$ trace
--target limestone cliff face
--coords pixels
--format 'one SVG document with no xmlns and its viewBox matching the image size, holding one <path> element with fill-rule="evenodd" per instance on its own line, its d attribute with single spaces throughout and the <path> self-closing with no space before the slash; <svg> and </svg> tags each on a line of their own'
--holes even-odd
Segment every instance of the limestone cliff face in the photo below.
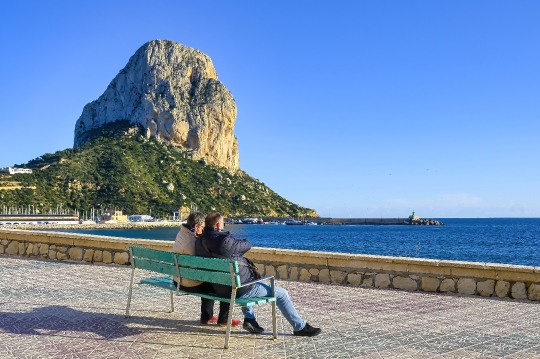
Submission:
<svg viewBox="0 0 540 359">
<path fill-rule="evenodd" d="M 105 92 L 96 100 L 86 105 L 76 124 L 74 146 L 77 147 L 92 139 L 92 131 L 106 124 L 121 120 L 127 120 L 134 124 L 140 124 L 145 129 L 147 136 L 153 136 L 184 150 L 192 151 L 193 159 L 202 159 L 235 172 L 239 167 L 238 145 L 234 132 L 237 110 L 235 102 L 231 94 L 221 82 L 217 80 L 217 74 L 210 58 L 201 52 L 172 41 L 153 40 L 140 47 L 126 65 L 111 82 Z"/>
</svg>

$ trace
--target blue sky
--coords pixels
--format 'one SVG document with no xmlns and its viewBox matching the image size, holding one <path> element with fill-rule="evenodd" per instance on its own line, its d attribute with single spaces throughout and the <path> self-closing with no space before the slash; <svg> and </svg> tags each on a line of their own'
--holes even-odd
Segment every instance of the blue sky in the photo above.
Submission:
<svg viewBox="0 0 540 359">
<path fill-rule="evenodd" d="M 321 216 L 343 217 L 406 216 L 414 209 L 421 217 L 540 217 L 540 120 L 540 49 L 538 39 L 540 32 L 540 1 L 461 1 L 443 2 L 421 1 L 300 1 L 290 2 L 156 1 L 30 2 L 0 2 L 0 79 L 0 167 L 25 162 L 41 155 L 72 146 L 74 125 L 84 105 L 98 97 L 141 44 L 153 39 L 170 39 L 198 49 L 211 56 L 221 81 L 232 93 L 238 105 L 236 132 L 239 143 L 241 168 L 291 201 L 316 209 Z"/>
</svg>

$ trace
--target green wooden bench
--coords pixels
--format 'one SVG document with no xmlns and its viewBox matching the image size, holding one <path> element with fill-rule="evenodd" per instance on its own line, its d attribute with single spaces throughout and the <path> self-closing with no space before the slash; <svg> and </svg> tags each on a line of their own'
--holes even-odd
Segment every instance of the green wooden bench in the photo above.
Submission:
<svg viewBox="0 0 540 359">
<path fill-rule="evenodd" d="M 235 306 L 250 306 L 267 303 L 272 303 L 272 315 L 273 339 L 277 339 L 275 284 L 274 276 L 267 276 L 254 281 L 242 284 L 240 280 L 238 264 L 235 260 L 184 255 L 170 252 L 135 246 L 129 246 L 132 269 L 132 272 L 126 311 L 126 319 L 130 316 L 129 311 L 130 309 L 135 269 L 141 269 L 166 275 L 167 276 L 150 277 L 141 279 L 140 283 L 162 288 L 170 291 L 171 312 L 174 312 L 174 294 L 191 295 L 229 303 L 231 304 L 228 318 L 224 348 L 228 350 L 233 314 Z M 223 297 L 212 294 L 186 293 L 175 285 L 171 276 L 231 286 L 232 290 L 231 297 Z M 270 280 L 272 296 L 268 297 L 237 298 L 236 293 L 239 288 L 265 280 Z"/>
</svg>

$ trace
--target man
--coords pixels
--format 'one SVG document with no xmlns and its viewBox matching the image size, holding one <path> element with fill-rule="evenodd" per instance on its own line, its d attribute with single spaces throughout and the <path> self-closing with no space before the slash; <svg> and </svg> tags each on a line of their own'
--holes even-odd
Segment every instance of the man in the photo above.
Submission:
<svg viewBox="0 0 540 359">
<path fill-rule="evenodd" d="M 195 255 L 195 244 L 198 235 L 202 233 L 205 218 L 204 214 L 197 212 L 193 212 L 188 217 L 186 224 L 182 225 L 180 230 L 177 235 L 172 250 L 175 253 L 190 255 Z M 201 324 L 206 324 L 217 321 L 218 325 L 227 325 L 230 304 L 226 302 L 220 302 L 220 309 L 218 318 L 213 317 L 214 300 L 201 298 L 201 315 L 200 320 Z M 186 292 L 197 293 L 215 293 L 211 284 L 209 283 L 197 281 L 185 278 L 181 278 L 180 289 Z M 240 325 L 240 321 L 233 319 L 232 324 L 234 326 Z M 178 285 L 178 277 L 174 277 L 175 285 Z"/>
<path fill-rule="evenodd" d="M 229 232 L 223 232 L 224 222 L 223 216 L 219 213 L 210 213 L 205 220 L 205 226 L 203 230 L 202 235 L 195 243 L 195 252 L 197 256 L 214 257 L 224 257 L 238 261 L 239 265 L 239 273 L 241 282 L 244 283 L 257 279 L 254 270 L 249 267 L 247 260 L 242 256 L 251 249 L 251 245 L 249 241 L 234 238 Z M 299 315 L 294 307 L 290 298 L 286 290 L 275 286 L 276 305 L 293 328 L 293 334 L 297 336 L 315 336 L 321 333 L 321 329 L 312 327 L 303 319 Z M 265 296 L 271 296 L 271 288 L 266 284 L 259 282 L 249 286 L 238 289 L 237 294 L 238 298 L 245 298 Z M 242 307 L 244 318 L 243 328 L 252 333 L 260 333 L 265 330 L 257 324 L 252 305 L 251 307 Z M 225 296 L 231 296 L 232 287 L 228 286 L 213 284 L 215 290 L 218 295 Z"/>
</svg>

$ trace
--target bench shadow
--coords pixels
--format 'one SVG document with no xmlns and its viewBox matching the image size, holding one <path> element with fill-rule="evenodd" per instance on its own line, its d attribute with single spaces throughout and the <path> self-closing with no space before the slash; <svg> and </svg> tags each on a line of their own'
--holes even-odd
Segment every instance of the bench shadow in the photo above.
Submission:
<svg viewBox="0 0 540 359">
<path fill-rule="evenodd" d="M 151 332 L 181 332 L 187 334 L 209 334 L 218 335 L 225 332 L 224 327 L 217 331 L 215 326 L 201 326 L 197 320 L 188 320 L 177 318 L 158 318 L 150 316 L 141 316 L 133 315 L 127 320 L 123 315 L 89 312 L 65 306 L 52 305 L 33 309 L 28 312 L 18 312 L 0 311 L 0 332 L 24 335 L 66 335 L 66 332 L 80 332 L 93 333 L 105 339 L 116 339 Z M 232 334 L 246 333 L 239 327 L 232 327 Z M 136 326 L 127 326 L 132 323 Z"/>
<path fill-rule="evenodd" d="M 32 311 L 26 312 L 0 312 L 0 331 L 16 334 L 31 335 L 50 335 L 68 331 L 81 332 L 92 332 L 104 338 L 114 339 L 132 335 L 140 334 L 142 331 L 138 328 L 132 328 L 125 325 L 125 320 L 123 316 L 93 313 L 78 310 L 65 306 L 52 305 L 33 309 Z"/>
</svg>

